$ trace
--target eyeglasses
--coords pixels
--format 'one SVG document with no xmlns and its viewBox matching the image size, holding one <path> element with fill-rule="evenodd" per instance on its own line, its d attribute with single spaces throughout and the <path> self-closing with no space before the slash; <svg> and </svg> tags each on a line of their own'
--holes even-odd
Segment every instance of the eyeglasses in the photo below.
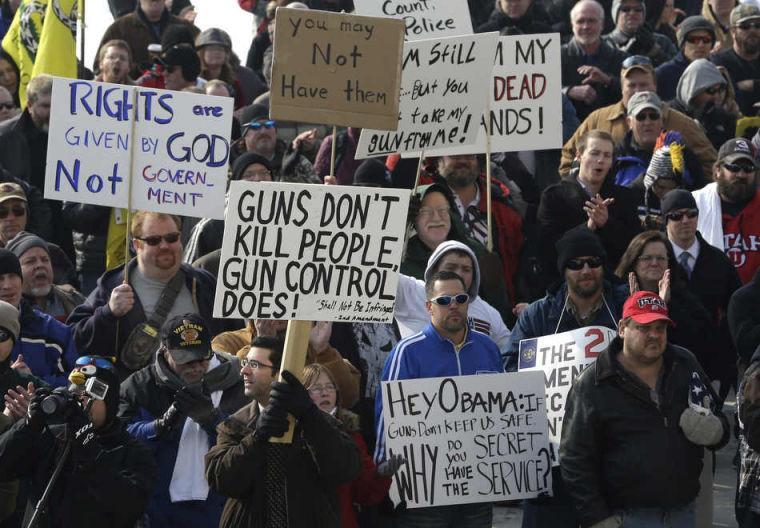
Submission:
<svg viewBox="0 0 760 528">
<path fill-rule="evenodd" d="M 115 370 L 115 366 L 113 360 L 107 358 L 96 356 L 82 356 L 76 359 L 75 365 L 78 366 L 94 365 L 100 368 L 106 369 Z"/>
<path fill-rule="evenodd" d="M 15 108 L 15 104 L 11 102 L 8 102 L 4 103 L 0 103 L 0 109 L 3 110 L 9 110 Z"/>
<path fill-rule="evenodd" d="M 648 57 L 641 55 L 634 55 L 625 59 L 622 64 L 622 68 L 626 69 L 630 68 L 634 66 L 647 66 L 652 67 L 653 65 L 651 61 Z"/>
<path fill-rule="evenodd" d="M 249 367 L 254 370 L 261 369 L 259 368 L 266 367 L 275 370 L 277 370 L 274 365 L 265 364 L 253 359 L 242 358 L 240 361 L 241 368 Z"/>
<path fill-rule="evenodd" d="M 430 302 L 434 303 L 440 306 L 449 306 L 452 302 L 452 301 L 459 305 L 462 305 L 467 303 L 469 299 L 469 294 L 459 294 L 454 296 L 450 295 L 443 295 L 430 299 Z"/>
<path fill-rule="evenodd" d="M 333 383 L 329 383 L 324 385 L 315 385 L 307 389 L 310 394 L 331 393 L 336 392 L 336 387 Z"/>
<path fill-rule="evenodd" d="M 9 330 L 0 327 L 0 342 L 4 342 L 12 338 L 12 334 Z"/>
<path fill-rule="evenodd" d="M 445 217 L 449 215 L 450 209 L 449 207 L 445 207 L 434 209 L 435 208 L 430 208 L 424 207 L 426 208 L 420 208 L 418 215 L 422 217 L 423 216 L 428 216 L 433 217 L 431 216 L 437 215 L 441 217 Z"/>
<path fill-rule="evenodd" d="M 600 257 L 590 257 L 588 258 L 574 258 L 567 261 L 566 266 L 569 270 L 577 271 L 581 270 L 586 264 L 589 268 L 594 269 L 598 268 L 603 265 L 603 259 Z"/>
<path fill-rule="evenodd" d="M 26 215 L 26 208 L 22 206 L 15 206 L 10 208 L 6 207 L 0 207 L 0 219 L 4 219 L 11 213 L 17 217 L 21 217 Z"/>
<path fill-rule="evenodd" d="M 620 7 L 619 11 L 625 13 L 633 12 L 636 13 L 642 13 L 644 12 L 644 8 L 640 6 L 623 6 L 625 7 Z"/>
<path fill-rule="evenodd" d="M 686 39 L 687 42 L 693 44 L 713 44 L 713 39 L 709 36 L 704 36 L 694 35 L 692 36 L 687 36 Z"/>
<path fill-rule="evenodd" d="M 668 261 L 668 257 L 657 255 L 642 255 L 637 258 L 638 262 L 649 263 L 654 262 L 658 264 Z"/>
<path fill-rule="evenodd" d="M 704 90 L 704 93 L 706 93 L 710 95 L 715 95 L 719 93 L 723 93 L 726 91 L 726 87 L 724 85 L 720 85 L 718 86 L 714 86 Z"/>
<path fill-rule="evenodd" d="M 668 220 L 679 221 L 685 216 L 689 219 L 693 219 L 697 217 L 699 213 L 697 209 L 690 209 L 684 212 L 678 211 L 670 212 L 665 215 Z"/>
<path fill-rule="evenodd" d="M 750 174 L 754 173 L 756 169 L 754 166 L 750 165 L 730 163 L 724 163 L 723 167 L 730 172 L 734 173 L 738 173 L 741 171 Z M 0 214 L 2 211 L 0 208 Z M 1 214 L 0 218 L 2 218 Z"/>
<path fill-rule="evenodd" d="M 660 114 L 656 112 L 652 111 L 653 112 L 641 112 L 635 116 L 635 119 L 640 122 L 642 122 L 646 119 L 649 119 L 651 121 L 656 121 L 660 119 Z"/>
<path fill-rule="evenodd" d="M 162 240 L 169 244 L 175 243 L 179 240 L 180 236 L 180 232 L 173 232 L 163 235 L 156 235 L 145 237 L 135 237 L 135 239 L 144 242 L 150 246 L 155 246 L 159 245 Z"/>
<path fill-rule="evenodd" d="M 248 125 L 248 129 L 256 131 L 260 130 L 263 127 L 267 129 L 273 129 L 276 125 L 276 121 L 272 120 L 267 120 L 262 123 L 258 122 L 253 122 Z"/>
<path fill-rule="evenodd" d="M 756 30 L 760 29 L 760 22 L 744 22 L 735 26 L 742 30 L 747 31 L 751 29 L 755 29 Z"/>
</svg>

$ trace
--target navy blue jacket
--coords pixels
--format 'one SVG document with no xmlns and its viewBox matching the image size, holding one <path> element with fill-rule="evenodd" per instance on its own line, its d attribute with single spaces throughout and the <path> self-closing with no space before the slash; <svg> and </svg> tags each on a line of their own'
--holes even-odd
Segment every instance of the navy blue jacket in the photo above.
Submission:
<svg viewBox="0 0 760 528">
<path fill-rule="evenodd" d="M 675 98 L 677 86 L 681 76 L 691 62 L 684 56 L 683 51 L 679 51 L 672 59 L 662 64 L 656 68 L 657 86 L 657 92 L 662 101 L 669 101 Z"/>
</svg>

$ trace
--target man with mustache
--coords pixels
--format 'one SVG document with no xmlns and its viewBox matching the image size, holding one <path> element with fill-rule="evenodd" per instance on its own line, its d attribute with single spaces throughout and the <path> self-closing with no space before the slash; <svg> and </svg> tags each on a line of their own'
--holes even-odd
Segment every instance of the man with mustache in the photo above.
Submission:
<svg viewBox="0 0 760 528">
<path fill-rule="evenodd" d="M 158 331 L 165 321 L 176 315 L 190 312 L 201 314 L 213 336 L 227 328 L 225 322 L 212 318 L 215 280 L 209 273 L 182 263 L 181 223 L 179 218 L 168 214 L 139 211 L 132 216 L 130 230 L 136 255 L 125 267 L 109 270 L 99 279 L 97 288 L 90 294 L 86 302 L 76 308 L 67 321 L 73 327 L 79 349 L 117 357 L 116 366 L 123 378 L 147 364 L 158 345 Z"/>
<path fill-rule="evenodd" d="M 707 242 L 725 252 L 735 267 L 743 284 L 749 283 L 760 264 L 760 191 L 756 189 L 758 164 L 754 147 L 750 141 L 743 138 L 735 138 L 724 143 L 719 151 L 713 174 L 716 181 L 693 193 L 699 212 L 699 219 L 697 228 Z"/>
</svg>

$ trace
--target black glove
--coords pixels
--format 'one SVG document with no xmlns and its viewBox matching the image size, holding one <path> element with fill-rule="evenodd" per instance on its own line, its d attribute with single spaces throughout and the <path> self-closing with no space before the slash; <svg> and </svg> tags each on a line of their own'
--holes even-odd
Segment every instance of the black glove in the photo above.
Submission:
<svg viewBox="0 0 760 528">
<path fill-rule="evenodd" d="M 270 404 L 270 406 L 263 410 L 258 416 L 255 427 L 254 438 L 259 441 L 264 442 L 268 441 L 270 437 L 280 437 L 288 430 L 289 424 L 286 413 L 284 410 Z"/>
<path fill-rule="evenodd" d="M 306 389 L 298 379 L 289 371 L 283 370 L 281 374 L 287 383 L 279 382 L 273 382 L 271 387 L 270 396 L 270 405 L 274 405 L 283 409 L 288 413 L 293 415 L 296 419 L 300 419 L 309 412 L 317 408 Z"/>
<path fill-rule="evenodd" d="M 180 420 L 181 415 L 174 404 L 173 402 L 162 416 L 154 421 L 155 431 L 157 436 L 160 436 L 173 430 L 174 428 Z"/>
<path fill-rule="evenodd" d="M 190 418 L 205 428 L 213 427 L 219 419 L 219 411 L 214 408 L 211 398 L 199 391 L 189 389 L 188 387 L 182 387 L 175 395 L 174 405 L 179 412 Z"/>
<path fill-rule="evenodd" d="M 32 431 L 39 432 L 43 429 L 46 423 L 46 416 L 42 408 L 42 401 L 51 394 L 51 390 L 47 388 L 37 388 L 27 410 L 26 424 Z"/>
</svg>

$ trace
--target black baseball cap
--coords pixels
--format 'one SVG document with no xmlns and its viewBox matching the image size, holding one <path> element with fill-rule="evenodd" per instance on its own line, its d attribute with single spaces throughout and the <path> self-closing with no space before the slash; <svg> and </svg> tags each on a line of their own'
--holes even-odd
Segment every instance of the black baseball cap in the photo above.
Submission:
<svg viewBox="0 0 760 528">
<path fill-rule="evenodd" d="M 195 312 L 175 316 L 165 322 L 161 331 L 161 340 L 163 345 L 169 352 L 176 364 L 184 364 L 194 361 L 210 359 L 212 355 L 211 342 L 211 337 L 204 319 Z"/>
</svg>

